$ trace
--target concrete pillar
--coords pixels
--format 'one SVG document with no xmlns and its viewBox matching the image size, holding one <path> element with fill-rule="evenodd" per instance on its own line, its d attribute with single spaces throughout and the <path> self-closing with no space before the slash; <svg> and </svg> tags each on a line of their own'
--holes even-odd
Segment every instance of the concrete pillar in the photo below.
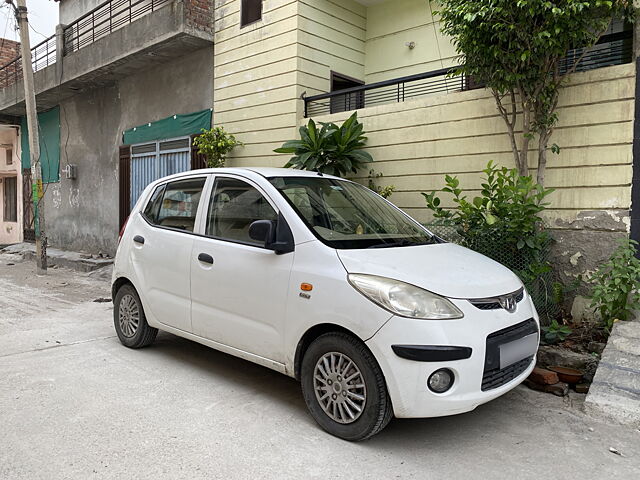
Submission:
<svg viewBox="0 0 640 480">
<path fill-rule="evenodd" d="M 67 25 L 58 24 L 55 31 L 56 41 L 56 78 L 60 84 L 62 80 L 63 68 L 62 64 L 64 52 L 64 29 Z"/>
</svg>

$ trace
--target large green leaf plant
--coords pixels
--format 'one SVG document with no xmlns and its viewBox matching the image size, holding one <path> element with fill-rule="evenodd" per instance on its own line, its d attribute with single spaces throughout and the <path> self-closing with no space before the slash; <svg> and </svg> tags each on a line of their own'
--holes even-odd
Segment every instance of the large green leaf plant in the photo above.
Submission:
<svg viewBox="0 0 640 480">
<path fill-rule="evenodd" d="M 365 164 L 373 161 L 370 154 L 363 149 L 367 139 L 363 131 L 363 126 L 357 119 L 357 113 L 353 113 L 340 127 L 332 122 L 320 122 L 320 128 L 311 118 L 306 126 L 300 127 L 300 140 L 287 141 L 280 148 L 273 150 L 277 153 L 293 154 L 285 167 L 319 172 L 343 177 L 350 173 L 357 173 Z"/>
</svg>

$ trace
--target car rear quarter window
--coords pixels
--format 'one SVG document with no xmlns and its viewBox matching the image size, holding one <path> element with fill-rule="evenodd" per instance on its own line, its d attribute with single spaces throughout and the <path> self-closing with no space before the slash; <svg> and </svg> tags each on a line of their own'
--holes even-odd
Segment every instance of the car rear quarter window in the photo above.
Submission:
<svg viewBox="0 0 640 480">
<path fill-rule="evenodd" d="M 204 177 L 179 180 L 162 185 L 155 190 L 143 213 L 149 222 L 157 226 L 193 232 L 195 225 L 196 216 L 205 181 Z"/>
</svg>

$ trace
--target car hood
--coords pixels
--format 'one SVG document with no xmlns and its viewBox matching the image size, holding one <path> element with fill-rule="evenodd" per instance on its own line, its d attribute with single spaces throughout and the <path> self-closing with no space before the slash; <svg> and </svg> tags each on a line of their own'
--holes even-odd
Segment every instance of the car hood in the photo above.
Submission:
<svg viewBox="0 0 640 480">
<path fill-rule="evenodd" d="M 483 298 L 507 294 L 517 290 L 523 285 L 516 275 L 507 268 L 483 255 L 452 243 L 444 243 L 431 245 L 351 250 L 338 250 L 339 257 L 348 273 L 358 273 L 376 275 L 406 282 L 446 297 L 455 298 Z"/>
</svg>

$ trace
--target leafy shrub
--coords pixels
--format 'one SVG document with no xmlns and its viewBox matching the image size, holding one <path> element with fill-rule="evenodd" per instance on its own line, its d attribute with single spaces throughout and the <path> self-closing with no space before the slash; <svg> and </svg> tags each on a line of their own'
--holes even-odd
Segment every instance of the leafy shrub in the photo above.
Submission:
<svg viewBox="0 0 640 480">
<path fill-rule="evenodd" d="M 551 239 L 539 215 L 546 207 L 545 198 L 553 191 L 536 184 L 530 176 L 520 176 L 515 169 L 499 168 L 490 161 L 483 171 L 485 175 L 480 194 L 469 201 L 456 176 L 445 175 L 446 186 L 440 190 L 453 196 L 454 209 L 444 209 L 440 198 L 435 191 L 422 194 L 437 221 L 433 225 L 455 229 L 457 243 L 483 254 L 503 264 L 515 272 L 527 287 L 539 312 L 548 314 L 558 308 L 553 299 L 551 275 L 551 267 L 547 259 Z"/>
<path fill-rule="evenodd" d="M 509 254 L 519 257 L 524 256 L 532 262 L 538 260 L 539 254 L 549 242 L 549 234 L 544 230 L 542 221 L 538 214 L 545 210 L 547 203 L 542 202 L 554 189 L 546 189 L 535 183 L 530 176 L 520 176 L 515 169 L 499 168 L 491 160 L 484 170 L 485 177 L 480 195 L 468 201 L 457 177 L 445 175 L 446 186 L 441 191 L 452 194 L 456 208 L 447 210 L 441 207 L 441 201 L 435 192 L 423 193 L 428 207 L 433 213 L 435 217 L 457 227 L 457 233 L 462 237 L 464 245 L 491 257 L 496 248 L 505 248 Z M 508 266 L 512 268 L 518 268 L 507 260 Z"/>
<path fill-rule="evenodd" d="M 311 118 L 307 125 L 299 128 L 301 139 L 286 142 L 279 148 L 273 151 L 277 153 L 285 153 L 294 155 L 284 167 L 315 171 L 343 177 L 349 173 L 355 173 L 367 163 L 373 160 L 370 154 L 363 150 L 367 138 L 363 135 L 363 125 L 357 121 L 357 111 L 340 126 L 330 122 L 326 123 L 320 122 L 321 128 L 317 128 L 316 124 Z"/>
<path fill-rule="evenodd" d="M 235 136 L 226 132 L 223 127 L 215 127 L 209 130 L 202 129 L 202 134 L 198 136 L 194 139 L 194 144 L 198 149 L 198 153 L 206 155 L 207 161 L 207 166 L 211 168 L 225 167 L 226 155 L 237 146 L 243 146 L 242 142 L 236 140 Z"/>
<path fill-rule="evenodd" d="M 557 320 L 553 319 L 550 325 L 541 327 L 543 334 L 543 339 L 545 343 L 550 344 L 554 344 L 562 342 L 572 333 L 572 329 L 565 325 L 558 323 Z"/>
<path fill-rule="evenodd" d="M 381 173 L 376 173 L 374 169 L 369 171 L 368 181 L 368 185 L 369 189 L 370 189 L 386 199 L 390 197 L 395 190 L 395 185 L 389 185 L 385 187 L 378 186 L 375 181 L 375 180 L 380 178 L 384 175 Z"/>
<path fill-rule="evenodd" d="M 628 320 L 634 310 L 640 310 L 640 294 L 638 290 L 640 278 L 640 260 L 635 256 L 638 243 L 630 239 L 623 239 L 615 250 L 608 261 L 601 265 L 591 278 L 591 281 L 594 285 L 591 307 L 595 309 L 600 313 L 606 329 L 610 330 L 615 320 Z"/>
</svg>

